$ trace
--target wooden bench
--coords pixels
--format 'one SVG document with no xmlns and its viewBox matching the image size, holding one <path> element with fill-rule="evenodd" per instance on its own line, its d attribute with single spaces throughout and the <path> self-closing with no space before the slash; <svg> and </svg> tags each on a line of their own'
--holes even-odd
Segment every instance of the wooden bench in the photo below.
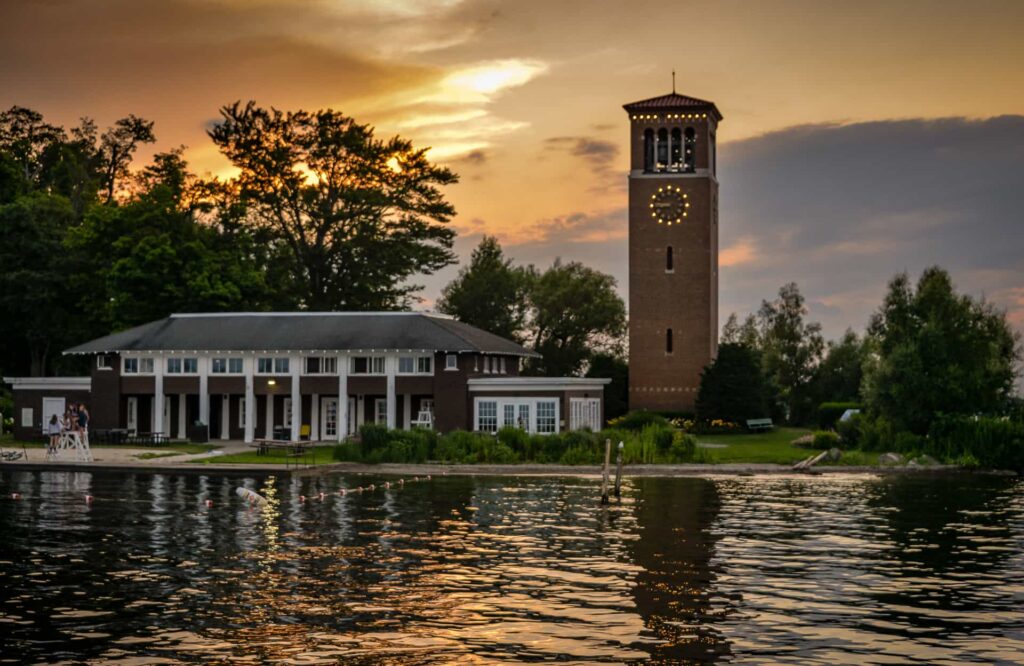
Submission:
<svg viewBox="0 0 1024 666">
<path fill-rule="evenodd" d="M 771 418 L 764 418 L 762 419 L 750 419 L 746 420 L 746 426 L 748 430 L 755 431 L 765 431 L 770 430 L 774 427 Z"/>
</svg>

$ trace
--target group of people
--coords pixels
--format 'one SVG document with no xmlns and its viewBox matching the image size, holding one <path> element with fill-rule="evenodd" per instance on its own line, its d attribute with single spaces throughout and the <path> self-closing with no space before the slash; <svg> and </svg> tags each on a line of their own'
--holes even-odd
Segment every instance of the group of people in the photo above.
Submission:
<svg viewBox="0 0 1024 666">
<path fill-rule="evenodd" d="M 83 443 L 87 443 L 88 439 L 89 411 L 84 403 L 70 403 L 61 419 L 56 413 L 52 415 L 47 427 L 49 438 L 47 452 L 49 456 L 58 450 L 62 435 L 69 432 L 76 433 Z"/>
</svg>

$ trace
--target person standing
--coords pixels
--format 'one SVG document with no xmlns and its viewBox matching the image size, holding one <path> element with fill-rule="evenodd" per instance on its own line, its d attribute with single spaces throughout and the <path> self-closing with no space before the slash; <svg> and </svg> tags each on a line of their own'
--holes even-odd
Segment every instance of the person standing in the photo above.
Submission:
<svg viewBox="0 0 1024 666">
<path fill-rule="evenodd" d="M 89 413 L 84 403 L 80 403 L 78 406 L 78 427 L 83 443 L 88 443 L 88 435 Z"/>
<path fill-rule="evenodd" d="M 51 457 L 56 454 L 59 444 L 62 428 L 62 424 L 57 414 L 53 414 L 47 426 L 47 433 L 49 436 L 49 440 L 47 448 L 47 457 Z"/>
</svg>

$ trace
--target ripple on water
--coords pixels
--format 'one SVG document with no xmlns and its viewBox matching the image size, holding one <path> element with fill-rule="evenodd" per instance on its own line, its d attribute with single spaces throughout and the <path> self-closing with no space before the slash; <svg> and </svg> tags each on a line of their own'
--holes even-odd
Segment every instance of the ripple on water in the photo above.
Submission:
<svg viewBox="0 0 1024 666">
<path fill-rule="evenodd" d="M 134 663 L 400 663 L 405 664 L 558 661 L 562 663 L 708 663 L 722 660 L 787 663 L 1015 661 L 1024 653 L 1024 548 L 1024 485 L 1013 480 L 985 478 L 763 477 L 627 480 L 622 503 L 599 507 L 596 479 L 450 477 L 385 489 L 379 478 L 249 479 L 243 483 L 268 497 L 266 511 L 251 511 L 233 493 L 238 481 L 224 478 L 9 472 L 0 472 L 0 497 L 19 491 L 25 499 L 0 505 L 0 662 Z M 338 488 L 372 484 L 376 491 L 338 496 Z M 79 500 L 83 488 L 101 500 L 86 508 Z"/>
</svg>

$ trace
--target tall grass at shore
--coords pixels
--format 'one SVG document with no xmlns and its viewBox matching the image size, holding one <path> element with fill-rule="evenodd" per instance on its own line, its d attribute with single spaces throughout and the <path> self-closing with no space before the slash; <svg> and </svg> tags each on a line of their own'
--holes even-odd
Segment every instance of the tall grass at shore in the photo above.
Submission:
<svg viewBox="0 0 1024 666">
<path fill-rule="evenodd" d="M 420 463 L 428 461 L 469 464 L 554 463 L 570 465 L 589 465 L 602 463 L 605 455 L 605 441 L 610 439 L 613 445 L 612 460 L 616 457 L 618 443 L 622 441 L 624 462 L 628 464 L 691 462 L 697 457 L 696 441 L 693 436 L 678 431 L 669 426 L 655 423 L 647 425 L 638 431 L 617 429 L 594 432 L 584 430 L 545 435 L 531 434 L 515 428 L 503 428 L 494 434 L 454 431 L 443 435 L 427 430 L 398 431 L 375 425 L 362 425 L 358 439 L 334 447 L 334 460 L 370 463 Z"/>
</svg>

